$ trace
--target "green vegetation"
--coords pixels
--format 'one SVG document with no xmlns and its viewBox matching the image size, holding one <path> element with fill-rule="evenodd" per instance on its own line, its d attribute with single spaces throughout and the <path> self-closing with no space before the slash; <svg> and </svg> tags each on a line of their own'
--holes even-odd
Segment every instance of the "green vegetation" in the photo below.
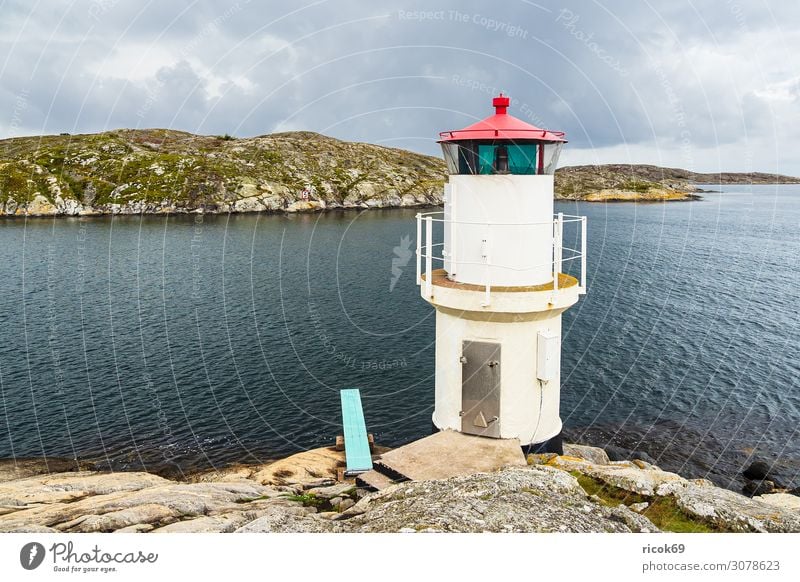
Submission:
<svg viewBox="0 0 800 582">
<path fill-rule="evenodd" d="M 326 503 L 327 500 L 320 498 L 313 494 L 309 494 L 307 494 L 293 495 L 286 496 L 288 500 L 302 503 L 306 507 L 314 507 L 318 508 Z"/>
<path fill-rule="evenodd" d="M 140 203 L 156 205 L 167 204 L 189 209 L 230 204 L 243 197 L 277 197 L 281 204 L 300 200 L 302 191 L 310 186 L 313 190 L 311 199 L 335 205 L 360 204 L 373 197 L 382 199 L 409 194 L 417 200 L 438 200 L 444 180 L 444 163 L 439 159 L 399 150 L 366 144 L 344 142 L 309 132 L 293 132 L 250 138 L 237 138 L 228 134 L 217 136 L 200 136 L 172 130 L 150 129 L 146 130 L 120 130 L 98 134 L 47 136 L 0 140 L 0 215 L 9 199 L 23 205 L 39 193 L 53 203 L 56 193 L 106 213 L 112 204 Z"/>
<path fill-rule="evenodd" d="M 654 188 L 658 188 L 660 185 L 651 182 L 640 180 L 633 179 L 628 181 L 620 183 L 618 186 L 618 189 L 626 191 L 630 191 L 643 193 L 648 191 Z"/>
<path fill-rule="evenodd" d="M 612 508 L 622 504 L 627 506 L 644 502 L 649 503 L 648 507 L 640 513 L 648 519 L 661 530 L 678 533 L 703 533 L 724 531 L 715 526 L 690 516 L 683 512 L 671 496 L 660 496 L 650 497 L 636 494 L 608 484 L 577 471 L 570 472 L 589 496 L 597 496 L 602 504 Z"/>
</svg>

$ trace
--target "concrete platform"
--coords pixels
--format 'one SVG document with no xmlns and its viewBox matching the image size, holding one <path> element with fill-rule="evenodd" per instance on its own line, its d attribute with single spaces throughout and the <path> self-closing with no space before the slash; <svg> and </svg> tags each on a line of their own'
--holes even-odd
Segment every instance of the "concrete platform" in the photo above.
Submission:
<svg viewBox="0 0 800 582">
<path fill-rule="evenodd" d="M 527 464 L 518 439 L 496 439 L 469 435 L 449 430 L 445 430 L 383 454 L 375 463 L 375 470 L 395 480 L 420 480 L 443 479 L 455 476 L 494 471 L 506 466 Z"/>
</svg>

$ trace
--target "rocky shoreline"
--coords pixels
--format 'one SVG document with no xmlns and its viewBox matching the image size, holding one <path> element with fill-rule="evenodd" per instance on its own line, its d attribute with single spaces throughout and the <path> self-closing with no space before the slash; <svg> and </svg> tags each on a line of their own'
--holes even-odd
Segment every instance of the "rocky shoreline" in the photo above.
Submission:
<svg viewBox="0 0 800 582">
<path fill-rule="evenodd" d="M 20 207 L 13 198 L 4 207 L 0 204 L 0 218 L 53 217 L 85 217 L 151 215 L 162 216 L 185 215 L 212 215 L 258 213 L 285 214 L 306 213 L 339 210 L 356 210 L 425 207 L 442 205 L 441 196 L 434 195 L 394 197 L 383 199 L 355 200 L 340 202 L 320 200 L 298 200 L 289 202 L 282 198 L 254 196 L 242 198 L 231 202 L 222 202 L 212 205 L 193 208 L 183 206 L 172 200 L 164 200 L 158 203 L 135 201 L 122 204 L 107 204 L 99 206 L 86 205 L 71 199 L 56 197 L 51 200 L 37 193 L 31 201 Z"/>
<path fill-rule="evenodd" d="M 751 498 L 713 485 L 705 479 L 687 479 L 639 459 L 612 462 L 603 449 L 581 445 L 565 445 L 565 455 L 529 455 L 527 465 L 505 467 L 495 472 L 461 475 L 439 480 L 401 482 L 375 492 L 358 486 L 352 481 L 336 482 L 337 468 L 344 462 L 343 453 L 331 448 L 313 449 L 264 465 L 240 465 L 202 472 L 179 481 L 144 472 L 104 472 L 72 461 L 48 459 L 47 470 L 41 460 L 0 462 L 0 532 L 139 532 L 551 532 L 800 532 L 800 497 L 784 491 Z"/>
<path fill-rule="evenodd" d="M 320 211 L 343 208 L 390 208 L 441 205 L 446 175 L 445 161 L 437 157 L 364 143 L 347 142 L 311 132 L 288 132 L 247 138 L 196 135 L 180 131 L 160 129 L 122 130 L 97 134 L 24 137 L 0 140 L 0 217 L 129 215 L 214 214 L 258 212 L 291 213 Z M 559 200 L 650 202 L 698 199 L 696 183 L 798 183 L 799 178 L 753 173 L 702 174 L 650 165 L 616 165 L 560 167 L 555 176 L 555 197 Z"/>
</svg>

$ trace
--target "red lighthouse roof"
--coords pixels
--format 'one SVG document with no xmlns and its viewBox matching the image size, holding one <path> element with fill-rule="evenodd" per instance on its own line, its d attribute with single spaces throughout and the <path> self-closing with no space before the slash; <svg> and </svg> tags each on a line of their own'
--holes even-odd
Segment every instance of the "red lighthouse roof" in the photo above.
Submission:
<svg viewBox="0 0 800 582">
<path fill-rule="evenodd" d="M 545 130 L 527 123 L 507 113 L 510 102 L 510 98 L 501 94 L 493 99 L 492 103 L 496 110 L 495 114 L 485 119 L 460 130 L 445 131 L 440 133 L 440 142 L 445 142 L 469 140 L 489 140 L 506 139 L 515 141 L 528 140 L 550 142 L 567 142 L 564 132 Z"/>
</svg>

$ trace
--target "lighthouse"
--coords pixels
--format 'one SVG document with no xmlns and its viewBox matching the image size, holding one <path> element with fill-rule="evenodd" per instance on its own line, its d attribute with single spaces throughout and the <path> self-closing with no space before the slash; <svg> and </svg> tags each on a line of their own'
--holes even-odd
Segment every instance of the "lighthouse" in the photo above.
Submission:
<svg viewBox="0 0 800 582">
<path fill-rule="evenodd" d="M 449 176 L 444 188 L 444 210 L 417 214 L 417 281 L 422 297 L 436 309 L 434 428 L 493 438 L 517 439 L 526 451 L 561 452 L 560 375 L 562 313 L 577 302 L 586 289 L 586 217 L 554 214 L 554 172 L 565 137 L 563 132 L 540 129 L 508 114 L 510 98 L 501 94 L 493 99 L 494 114 L 466 128 L 439 133 Z"/>
</svg>

